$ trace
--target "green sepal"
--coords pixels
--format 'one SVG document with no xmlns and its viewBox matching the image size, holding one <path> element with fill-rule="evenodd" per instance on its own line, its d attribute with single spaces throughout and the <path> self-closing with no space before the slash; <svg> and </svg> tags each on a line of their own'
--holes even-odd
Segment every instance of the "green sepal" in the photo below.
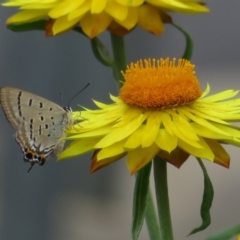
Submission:
<svg viewBox="0 0 240 240">
<path fill-rule="evenodd" d="M 174 27 L 178 29 L 185 37 L 186 41 L 186 45 L 184 53 L 182 57 L 184 59 L 190 60 L 192 56 L 193 52 L 193 41 L 190 35 L 182 28 L 176 24 L 175 23 L 171 23 Z"/>
<path fill-rule="evenodd" d="M 201 208 L 201 212 L 202 224 L 198 227 L 192 230 L 189 235 L 196 233 L 205 229 L 210 225 L 211 221 L 210 209 L 211 209 L 213 199 L 214 195 L 214 190 L 212 184 L 205 167 L 202 162 L 200 158 L 197 158 L 203 172 L 204 178 L 204 190 Z"/>
<path fill-rule="evenodd" d="M 236 235 L 240 234 L 240 225 L 236 225 L 236 226 L 229 228 L 218 233 L 213 235 L 206 239 L 209 240 L 229 240 L 236 236 Z"/>
<path fill-rule="evenodd" d="M 133 200 L 133 211 L 132 230 L 131 228 L 132 234 L 132 238 L 133 240 L 137 240 L 141 230 L 143 224 L 145 211 L 146 210 L 147 202 L 149 187 L 149 180 L 151 171 L 151 167 L 152 163 L 151 162 L 137 172 L 136 177 Z"/>
<path fill-rule="evenodd" d="M 20 32 L 36 30 L 45 30 L 45 24 L 48 22 L 45 20 L 40 20 L 38 21 L 33 22 L 18 24 L 9 24 L 8 23 L 7 28 L 15 32 Z"/>
</svg>

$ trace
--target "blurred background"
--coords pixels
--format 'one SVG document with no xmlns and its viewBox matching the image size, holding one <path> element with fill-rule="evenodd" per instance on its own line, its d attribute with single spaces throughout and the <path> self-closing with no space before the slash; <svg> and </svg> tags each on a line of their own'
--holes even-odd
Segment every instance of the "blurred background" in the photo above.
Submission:
<svg viewBox="0 0 240 240">
<path fill-rule="evenodd" d="M 52 158 L 42 167 L 34 167 L 30 174 L 26 174 L 29 166 L 23 162 L 20 150 L 13 137 L 14 131 L 8 123 L 1 111 L 0 119 L 0 240 L 24 240 L 28 239 L 41 240 L 64 239 L 99 240 L 115 239 L 113 240 L 131 239 L 130 234 L 134 177 L 129 175 L 125 162 L 122 160 L 93 174 L 89 173 L 91 155 L 86 155 L 58 163 Z M 0 86 L 8 85 L 17 87 L 36 93 L 61 105 L 59 92 L 63 91 L 65 103 L 90 80 L 93 84 L 72 102 L 72 109 L 79 110 L 78 103 L 89 108 L 95 108 L 91 99 L 109 102 L 109 93 L 117 94 L 117 89 L 114 82 L 111 70 L 98 62 L 93 55 L 89 40 L 81 35 L 74 32 L 47 39 L 42 31 L 15 33 L 7 29 L 5 25 L 6 19 L 17 10 L 0 7 Z M 231 165 L 229 170 L 204 160 L 215 190 L 215 196 L 211 212 L 212 216 L 212 224 L 206 230 L 192 236 L 186 237 L 192 229 L 200 225 L 201 221 L 199 212 L 202 198 L 203 186 L 203 176 L 197 161 L 192 157 L 179 169 L 168 164 L 170 203 L 175 239 L 201 240 L 216 232 L 240 223 L 240 157 L 240 149 L 228 147 L 231 158 Z M 212 88 L 212 93 L 231 88 L 240 90 L 240 30 L 239 26 L 240 18 L 240 0 L 213 0 L 206 2 L 212 13 L 199 15 L 188 15 L 172 14 L 174 21 L 190 33 L 195 44 L 192 62 L 196 64 L 196 71 L 203 89 L 210 83 Z M 170 25 L 166 25 L 166 32 L 158 38 L 138 28 L 125 37 L 128 63 L 142 58 L 181 57 L 185 46 L 185 41 L 183 35 Z M 110 38 L 107 32 L 99 37 L 110 50 Z M 139 239 L 144 240 L 149 239 L 145 225 Z"/>
</svg>

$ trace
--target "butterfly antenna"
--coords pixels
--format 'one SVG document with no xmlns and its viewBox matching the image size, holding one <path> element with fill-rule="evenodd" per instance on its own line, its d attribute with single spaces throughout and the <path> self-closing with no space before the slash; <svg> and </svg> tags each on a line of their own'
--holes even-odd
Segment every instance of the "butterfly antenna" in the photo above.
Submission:
<svg viewBox="0 0 240 240">
<path fill-rule="evenodd" d="M 34 163 L 29 163 L 31 164 L 29 169 L 28 169 L 27 173 L 31 173 L 30 172 L 34 165 Z"/>
<path fill-rule="evenodd" d="M 84 90 L 92 83 L 90 82 L 88 83 L 87 83 L 85 87 L 84 87 L 78 92 L 68 101 L 67 106 L 69 106 L 70 102 L 75 98 Z"/>
<path fill-rule="evenodd" d="M 61 102 L 62 108 L 63 106 L 63 94 L 61 90 L 59 93 L 60 94 Z"/>
</svg>

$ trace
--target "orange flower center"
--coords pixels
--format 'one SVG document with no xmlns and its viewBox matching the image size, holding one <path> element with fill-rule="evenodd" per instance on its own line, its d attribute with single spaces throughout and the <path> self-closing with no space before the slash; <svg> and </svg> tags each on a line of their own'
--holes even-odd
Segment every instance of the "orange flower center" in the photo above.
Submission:
<svg viewBox="0 0 240 240">
<path fill-rule="evenodd" d="M 155 59 L 141 60 L 134 64 L 132 63 L 127 68 L 126 73 L 122 72 L 125 82 L 120 92 L 120 98 L 126 103 L 130 105 L 150 109 L 163 109 L 181 105 L 187 104 L 199 98 L 203 94 L 194 70 L 195 65 L 191 64 L 188 60 L 183 59 L 179 59 L 177 63 L 175 57 L 171 62 L 168 57 L 166 60 L 162 59 L 156 61 Z"/>
</svg>

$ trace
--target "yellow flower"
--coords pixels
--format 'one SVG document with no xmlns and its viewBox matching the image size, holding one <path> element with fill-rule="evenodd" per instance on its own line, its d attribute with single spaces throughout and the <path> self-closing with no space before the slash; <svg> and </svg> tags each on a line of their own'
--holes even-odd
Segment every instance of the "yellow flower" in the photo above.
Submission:
<svg viewBox="0 0 240 240">
<path fill-rule="evenodd" d="M 169 11 L 185 13 L 204 13 L 210 11 L 206 7 L 194 0 L 134 0 L 130 1 L 124 0 L 10 0 L 2 5 L 7 6 L 19 7 L 22 11 L 14 15 L 7 20 L 7 24 L 16 24 L 36 21 L 43 19 L 50 19 L 47 27 L 47 35 L 55 35 L 69 30 L 76 26 L 80 26 L 84 32 L 89 38 L 93 38 L 107 29 L 119 35 L 124 35 L 138 25 L 151 32 L 159 36 L 164 30 L 163 22 L 165 17 L 164 16 L 163 11 Z"/>
<path fill-rule="evenodd" d="M 195 75 L 194 66 L 189 61 L 181 59 L 179 61 L 166 59 L 154 60 L 150 59 L 131 64 L 123 74 L 125 81 L 118 97 L 111 96 L 113 104 L 105 104 L 94 101 L 100 110 L 88 110 L 73 113 L 74 117 L 84 119 L 81 123 L 75 124 L 68 133 L 68 140 L 75 140 L 59 155 L 59 160 L 75 156 L 94 150 L 91 169 L 92 172 L 120 159 L 125 155 L 127 166 L 132 175 L 150 161 L 157 155 L 179 168 L 187 159 L 191 155 L 208 160 L 229 168 L 230 157 L 221 144 L 225 143 L 240 146 L 240 129 L 229 122 L 240 120 L 240 99 L 227 100 L 237 95 L 238 91 L 228 90 L 209 96 L 210 86 L 203 92 Z"/>
</svg>

